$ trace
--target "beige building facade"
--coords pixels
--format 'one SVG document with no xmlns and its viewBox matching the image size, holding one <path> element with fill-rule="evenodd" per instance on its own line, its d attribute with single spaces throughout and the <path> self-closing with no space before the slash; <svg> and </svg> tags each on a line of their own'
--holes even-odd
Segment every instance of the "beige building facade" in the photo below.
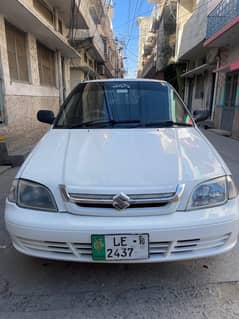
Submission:
<svg viewBox="0 0 239 319">
<path fill-rule="evenodd" d="M 23 151 L 27 152 L 30 147 L 35 144 L 46 130 L 46 126 L 37 122 L 36 116 L 38 109 L 49 109 L 57 112 L 59 108 L 59 104 L 63 101 L 63 92 L 68 93 L 70 89 L 69 81 L 70 77 L 70 59 L 79 56 L 78 52 L 67 42 L 67 30 L 64 20 L 59 11 L 53 7 L 50 1 L 47 3 L 40 0 L 10 0 L 0 2 L 0 55 L 1 89 L 0 135 L 6 137 L 9 153 L 18 153 L 24 147 Z"/>
<path fill-rule="evenodd" d="M 64 1 L 56 0 L 9 0 L 0 2 L 0 140 L 1 146 L 7 145 L 8 154 L 17 154 L 26 152 L 35 144 L 49 127 L 37 121 L 36 116 L 39 109 L 48 109 L 57 113 L 60 105 L 73 87 L 82 80 L 88 79 L 112 77 L 122 77 L 123 66 L 121 49 L 115 41 L 111 22 L 113 9 L 110 2 L 106 2 L 106 8 L 101 0 Z M 93 9 L 96 4 L 102 8 L 99 21 L 94 20 L 94 13 L 98 15 L 99 8 Z M 105 22 L 110 34 L 106 34 L 101 30 Z M 71 18 L 70 14 L 74 2 L 74 13 Z"/>
<path fill-rule="evenodd" d="M 71 87 L 73 88 L 77 83 L 79 79 L 84 80 L 106 78 L 119 78 L 123 77 L 123 65 L 122 48 L 119 43 L 115 40 L 112 23 L 114 13 L 112 1 L 98 0 L 90 0 L 86 1 L 81 1 L 79 9 L 76 6 L 76 10 L 80 10 L 84 19 L 84 24 L 73 20 L 71 41 L 72 45 L 77 49 L 80 54 L 80 58 L 72 59 L 71 68 Z"/>
<path fill-rule="evenodd" d="M 154 7 L 150 16 L 148 17 L 142 17 L 137 20 L 140 28 L 139 45 L 138 76 L 139 77 L 165 80 L 172 84 L 177 90 L 181 91 L 182 86 L 181 83 L 181 79 L 177 76 L 182 67 L 181 63 L 175 64 L 175 57 L 176 33 L 176 24 L 177 4 L 177 0 L 162 0 L 160 1 L 152 0 L 149 2 L 154 3 Z"/>
</svg>

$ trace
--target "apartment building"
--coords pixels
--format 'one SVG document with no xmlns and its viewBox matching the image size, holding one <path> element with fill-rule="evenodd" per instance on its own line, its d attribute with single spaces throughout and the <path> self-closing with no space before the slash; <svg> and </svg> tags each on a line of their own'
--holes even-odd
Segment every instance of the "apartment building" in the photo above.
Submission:
<svg viewBox="0 0 239 319">
<path fill-rule="evenodd" d="M 175 86 L 182 96 L 192 113 L 197 110 L 206 110 L 210 111 L 212 124 L 218 129 L 224 130 L 227 134 L 239 137 L 239 45 L 238 41 L 239 35 L 239 0 L 182 0 L 174 1 L 166 0 L 156 1 L 150 0 L 156 4 L 151 16 L 138 18 L 140 36 L 139 46 L 138 76 L 165 79 Z"/>
<path fill-rule="evenodd" d="M 149 46 L 151 50 L 151 54 L 150 54 L 152 61 L 152 65 L 151 70 L 155 65 L 155 52 L 153 52 L 155 45 L 155 43 L 156 33 L 151 31 L 155 29 L 153 25 L 154 23 L 155 25 L 157 17 L 154 10 L 154 12 L 151 16 L 142 17 L 138 17 L 137 21 L 139 28 L 139 36 L 138 53 L 138 57 L 137 76 L 142 78 L 144 74 L 145 64 L 147 64 L 148 56 L 146 53 L 145 46 L 146 48 L 146 43 L 150 45 Z M 148 37 L 149 33 L 151 33 L 151 38 Z M 150 40 L 154 40 L 154 41 L 148 41 Z"/>
<path fill-rule="evenodd" d="M 177 19 L 176 45 L 175 54 L 176 62 L 184 62 L 186 66 L 186 72 L 181 73 L 181 76 L 185 81 L 184 99 L 189 108 L 192 112 L 196 110 L 210 110 L 211 114 L 213 109 L 215 86 L 215 74 L 213 71 L 216 65 L 216 58 L 218 53 L 216 49 L 209 50 L 203 45 L 207 35 L 208 16 L 210 13 L 221 0 L 178 0 Z"/>
<path fill-rule="evenodd" d="M 200 109 L 210 111 L 212 120 L 216 128 L 221 129 L 234 136 L 239 136 L 239 113 L 238 109 L 239 101 L 239 58 L 238 60 L 239 48 L 238 40 L 239 34 L 239 0 L 179 0 L 177 14 L 177 28 L 176 61 L 184 61 L 187 65 L 187 71 L 181 75 L 185 80 L 185 101 L 192 111 Z"/>
<path fill-rule="evenodd" d="M 39 109 L 49 109 L 57 112 L 59 108 L 59 103 L 63 102 L 63 94 L 67 94 L 70 89 L 70 59 L 79 56 L 79 53 L 68 43 L 67 39 L 69 23 L 69 17 L 62 14 L 64 8 L 60 6 L 55 7 L 56 1 L 50 0 L 46 2 L 42 0 L 9 0 L 0 2 L 0 106 L 0 135 L 6 137 L 9 153 L 18 153 L 23 144 L 26 151 L 39 139 L 46 130 L 46 126 L 39 123 L 36 119 L 36 114 Z"/>
<path fill-rule="evenodd" d="M 162 79 L 171 83 L 177 90 L 182 91 L 182 81 L 178 74 L 182 71 L 183 63 L 175 63 L 176 28 L 177 0 L 164 0 L 160 1 L 152 0 L 150 2 L 154 3 L 154 8 L 151 15 L 148 17 L 140 17 L 138 20 L 140 37 L 139 38 L 139 50 L 138 73 L 138 77 Z"/>
<path fill-rule="evenodd" d="M 122 77 L 123 66 L 122 61 L 122 49 L 114 38 L 112 26 L 113 7 L 111 1 L 91 0 L 73 1 L 45 0 L 9 0 L 0 2 L 0 137 L 1 149 L 6 149 L 11 154 L 27 151 L 35 144 L 47 129 L 47 125 L 39 123 L 36 119 L 38 109 L 49 109 L 57 112 L 60 105 L 73 86 L 81 80 L 105 77 Z M 4 153 L 0 151 L 0 155 Z"/>
<path fill-rule="evenodd" d="M 80 54 L 79 58 L 72 59 L 71 68 L 71 87 L 73 87 L 81 80 L 87 79 L 123 77 L 123 65 L 122 48 L 117 42 L 114 37 L 112 22 L 113 15 L 114 13 L 112 1 L 98 0 L 90 0 L 86 1 L 81 1 L 79 6 L 75 5 L 75 11 L 81 11 L 84 18 L 84 24 L 77 22 L 77 16 L 73 14 L 73 20 L 71 28 L 71 36 L 70 43 L 76 48 Z"/>
<path fill-rule="evenodd" d="M 214 69 L 215 79 L 215 91 L 213 108 L 212 112 L 212 116 L 216 128 L 223 130 L 235 137 L 239 137 L 239 44 L 238 40 L 239 36 L 239 0 L 221 0 L 218 4 L 210 13 L 207 20 L 207 33 L 206 40 L 204 43 L 204 48 L 212 50 L 217 50 L 216 68 Z"/>
</svg>

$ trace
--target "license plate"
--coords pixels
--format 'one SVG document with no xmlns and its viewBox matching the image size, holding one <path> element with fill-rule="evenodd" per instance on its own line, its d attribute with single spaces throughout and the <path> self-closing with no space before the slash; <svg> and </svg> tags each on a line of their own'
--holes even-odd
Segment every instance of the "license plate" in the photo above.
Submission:
<svg viewBox="0 0 239 319">
<path fill-rule="evenodd" d="M 118 234 L 114 235 L 91 235 L 92 251 L 92 256 L 93 260 L 126 260 L 149 259 L 149 248 L 148 250 L 149 242 L 149 234 Z"/>
</svg>

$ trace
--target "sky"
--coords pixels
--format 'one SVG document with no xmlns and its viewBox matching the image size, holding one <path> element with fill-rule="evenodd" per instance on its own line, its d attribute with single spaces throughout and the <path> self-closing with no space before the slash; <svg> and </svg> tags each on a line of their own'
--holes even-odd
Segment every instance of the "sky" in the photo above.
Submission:
<svg viewBox="0 0 239 319">
<path fill-rule="evenodd" d="M 124 65 L 126 70 L 128 70 L 128 74 L 126 74 L 126 77 L 134 78 L 136 76 L 138 55 L 138 43 L 139 37 L 137 21 L 137 16 L 149 16 L 153 8 L 153 4 L 148 3 L 148 0 L 114 0 L 114 16 L 113 23 L 114 33 L 118 39 L 125 42 L 124 56 L 128 58 L 124 60 Z"/>
</svg>

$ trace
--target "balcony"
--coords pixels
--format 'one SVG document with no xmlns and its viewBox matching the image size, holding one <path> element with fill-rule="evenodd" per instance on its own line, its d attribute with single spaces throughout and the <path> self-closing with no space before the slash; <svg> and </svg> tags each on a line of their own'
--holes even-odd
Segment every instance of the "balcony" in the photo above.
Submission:
<svg viewBox="0 0 239 319">
<path fill-rule="evenodd" d="M 8 21 L 13 24 L 17 27 L 22 29 L 26 32 L 32 33 L 37 39 L 43 43 L 49 48 L 53 50 L 59 50 L 65 56 L 71 58 L 75 58 L 79 57 L 79 53 L 70 45 L 65 37 L 58 32 L 56 32 L 54 28 L 36 11 L 32 7 L 28 5 L 26 1 L 20 0 L 9 0 L 7 1 L 0 1 L 0 11 L 2 15 L 7 17 Z"/>
<path fill-rule="evenodd" d="M 146 42 L 144 45 L 144 51 L 143 55 L 146 56 L 150 55 L 152 52 L 152 50 L 154 46 L 152 42 Z"/>
<path fill-rule="evenodd" d="M 76 49 L 83 48 L 87 49 L 92 56 L 99 62 L 104 62 L 104 44 L 100 32 L 100 25 L 96 24 L 91 14 L 90 10 L 92 6 L 93 1 L 80 1 L 80 10 L 84 13 L 84 17 L 88 28 L 82 28 L 76 25 L 72 33 L 73 34 L 73 38 L 71 41 L 72 44 Z M 97 0 L 101 2 L 101 0 Z"/>
<path fill-rule="evenodd" d="M 202 44 L 206 38 L 207 26 L 207 13 L 205 4 L 205 0 L 200 0 L 197 6 L 190 14 L 188 13 L 187 15 L 181 11 L 180 15 L 184 18 L 178 26 L 177 35 L 178 33 L 177 42 L 177 48 L 176 55 L 179 60 L 183 60 L 194 59 L 201 51 Z"/>
<path fill-rule="evenodd" d="M 174 62 L 175 53 L 176 35 L 176 17 L 175 19 L 176 11 L 176 3 L 172 3 L 170 8 L 166 7 L 164 9 L 164 18 L 160 23 L 159 27 L 159 31 L 161 34 L 159 38 L 158 36 L 157 43 L 157 54 L 156 69 L 157 71 L 161 71 L 172 63 Z"/>
<path fill-rule="evenodd" d="M 239 1 L 237 0 L 222 0 L 218 5 L 209 15 L 208 17 L 207 34 L 207 39 L 209 38 L 216 33 L 230 22 L 239 15 Z"/>
<path fill-rule="evenodd" d="M 98 28 L 94 28 L 94 30 L 86 29 L 87 30 L 81 29 L 75 29 L 74 32 L 74 38 L 71 42 L 72 46 L 73 46 L 77 49 L 81 49 L 82 48 L 87 49 L 90 54 L 99 62 L 103 62 L 104 60 L 104 43 L 102 38 L 100 34 L 97 29 Z"/>
<path fill-rule="evenodd" d="M 72 2 L 68 0 L 69 1 L 63 0 L 48 0 L 48 1 L 53 7 L 57 8 L 65 23 L 68 28 L 71 27 L 72 19 L 71 15 L 69 13 L 71 12 L 72 8 Z M 78 7 L 78 4 L 76 0 L 74 3 L 75 7 L 74 14 L 77 21 L 79 27 L 84 28 L 88 27 L 87 26 L 84 17 L 84 12 L 81 7 Z"/>
<path fill-rule="evenodd" d="M 156 55 L 154 51 L 151 56 L 145 60 L 143 64 L 143 68 L 140 75 L 141 77 L 145 77 L 145 78 L 153 76 L 156 71 L 156 67 L 155 69 L 156 63 Z"/>
<path fill-rule="evenodd" d="M 239 24 L 239 0 L 222 0 L 218 5 L 208 16 L 207 31 L 207 39 L 204 44 L 205 47 L 219 47 L 226 46 L 224 47 L 231 46 L 236 46 L 238 42 Z"/>
<path fill-rule="evenodd" d="M 100 78 L 100 74 L 98 69 L 98 65 L 95 65 L 92 60 L 91 62 L 90 60 L 86 61 L 85 60 L 81 58 L 82 59 L 72 59 L 71 62 L 71 70 L 80 70 L 84 72 L 86 79 L 89 79 Z"/>
<path fill-rule="evenodd" d="M 89 3 L 89 10 L 92 18 L 96 25 L 101 23 L 101 20 L 104 15 L 104 5 L 103 0 L 90 0 Z"/>
</svg>

